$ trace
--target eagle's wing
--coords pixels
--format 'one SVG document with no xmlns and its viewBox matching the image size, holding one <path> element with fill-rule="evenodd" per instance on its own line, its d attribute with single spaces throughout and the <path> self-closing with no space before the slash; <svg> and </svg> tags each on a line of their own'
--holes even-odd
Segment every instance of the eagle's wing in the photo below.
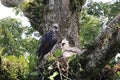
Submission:
<svg viewBox="0 0 120 80">
<path fill-rule="evenodd" d="M 49 52 L 55 44 L 56 43 L 52 40 L 53 32 L 51 30 L 50 32 L 43 36 L 42 40 L 41 41 L 41 45 L 38 50 L 37 53 L 39 53 L 38 56 L 43 56 Z"/>
</svg>

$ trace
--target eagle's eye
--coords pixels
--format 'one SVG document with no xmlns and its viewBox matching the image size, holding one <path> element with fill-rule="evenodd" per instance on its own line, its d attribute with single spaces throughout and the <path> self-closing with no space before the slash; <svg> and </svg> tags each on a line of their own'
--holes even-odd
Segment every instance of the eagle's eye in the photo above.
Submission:
<svg viewBox="0 0 120 80">
<path fill-rule="evenodd" d="M 55 29 L 58 29 L 58 26 L 54 26 Z"/>
<path fill-rule="evenodd" d="M 66 43 L 62 43 L 62 46 L 66 45 L 64 44 Z"/>
</svg>

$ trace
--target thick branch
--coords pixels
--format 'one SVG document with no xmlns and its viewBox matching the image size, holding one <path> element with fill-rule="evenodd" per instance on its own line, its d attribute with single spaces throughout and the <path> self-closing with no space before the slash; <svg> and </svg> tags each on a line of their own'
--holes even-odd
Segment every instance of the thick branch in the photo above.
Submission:
<svg viewBox="0 0 120 80">
<path fill-rule="evenodd" d="M 27 0 L 1 0 L 1 2 L 4 6 L 9 7 L 16 7 L 22 4 L 22 2 L 25 2 Z"/>
<path fill-rule="evenodd" d="M 120 39 L 120 14 L 117 16 L 116 16 L 104 30 L 102 30 L 96 38 L 95 42 L 91 48 L 84 50 L 83 55 L 81 56 L 86 56 L 86 58 L 83 62 L 82 66 L 84 70 L 83 72 L 84 76 L 83 75 L 81 76 L 85 78 L 87 76 L 90 77 L 88 78 L 93 77 L 100 72 L 107 63 L 117 54 L 119 50 L 118 48 L 120 48 L 120 41 L 119 43 Z M 87 62 L 84 62 L 85 61 Z"/>
</svg>

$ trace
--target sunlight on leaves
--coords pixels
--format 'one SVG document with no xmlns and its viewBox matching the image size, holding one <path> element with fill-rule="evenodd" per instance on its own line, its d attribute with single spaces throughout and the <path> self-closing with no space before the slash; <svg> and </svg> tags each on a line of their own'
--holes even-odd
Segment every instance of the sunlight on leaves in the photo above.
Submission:
<svg viewBox="0 0 120 80">
<path fill-rule="evenodd" d="M 54 80 L 54 77 L 58 75 L 59 73 L 57 71 L 53 73 L 54 74 L 49 77 L 50 80 Z"/>
</svg>

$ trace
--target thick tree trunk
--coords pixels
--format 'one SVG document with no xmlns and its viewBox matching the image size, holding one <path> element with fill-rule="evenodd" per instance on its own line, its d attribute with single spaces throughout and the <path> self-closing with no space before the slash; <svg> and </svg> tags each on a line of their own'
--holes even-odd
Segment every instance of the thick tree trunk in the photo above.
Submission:
<svg viewBox="0 0 120 80">
<path fill-rule="evenodd" d="M 37 7 L 41 9 L 38 10 L 38 13 L 35 8 L 36 4 L 35 4 L 36 2 L 35 2 L 31 3 L 31 7 L 25 11 L 24 12 L 25 16 L 27 16 L 28 17 L 30 21 L 32 26 L 36 29 L 42 34 L 43 34 L 47 33 L 50 29 L 52 24 L 54 23 L 58 23 L 60 27 L 59 30 L 59 39 L 57 44 L 56 44 L 54 49 L 53 52 L 59 49 L 60 47 L 60 43 L 62 39 L 66 38 L 68 39 L 71 46 L 74 46 L 80 48 L 80 42 L 78 33 L 79 31 L 78 32 L 79 24 L 79 18 L 81 10 L 82 7 L 85 1 L 84 0 L 80 2 L 77 4 L 76 5 L 74 1 L 66 0 L 43 0 L 43 3 L 42 1 L 38 1 L 37 3 L 41 5 L 41 6 Z"/>
<path fill-rule="evenodd" d="M 60 43 L 62 39 L 67 38 L 69 41 L 71 46 L 75 46 L 80 48 L 80 42 L 78 32 L 79 28 L 78 30 L 79 25 L 78 27 L 79 23 L 78 18 L 76 18 L 76 16 L 79 17 L 78 14 L 74 13 L 72 14 L 69 7 L 70 5 L 70 4 L 69 0 L 49 0 L 48 4 L 45 5 L 43 17 L 42 26 L 43 27 L 45 28 L 42 28 L 44 33 L 45 33 L 50 30 L 51 25 L 54 23 L 58 23 L 60 27 L 59 34 L 59 36 L 58 45 L 56 45 L 57 47 L 55 48 L 59 48 Z M 81 8 L 78 12 L 80 13 Z M 82 8 L 82 5 L 81 6 Z"/>
<path fill-rule="evenodd" d="M 70 44 L 70 46 L 74 46 L 80 48 L 80 45 L 78 32 L 79 24 L 79 18 L 81 10 L 82 7 L 85 1 L 83 0 L 78 0 L 79 3 L 75 4 L 74 0 L 34 0 L 33 2 L 29 3 L 29 7 L 23 11 L 25 15 L 29 19 L 32 26 L 34 28 L 40 32 L 42 34 L 44 34 L 49 31 L 52 24 L 54 23 L 58 23 L 60 27 L 59 36 L 59 40 L 55 48 L 55 50 L 59 48 L 60 47 L 60 43 L 62 39 L 66 38 L 69 40 Z M 79 57 L 75 58 L 72 62 L 69 63 L 70 64 L 68 67 L 68 63 L 65 62 L 66 61 L 60 59 L 59 62 L 63 62 L 67 67 L 68 72 L 67 78 L 69 77 L 73 80 L 73 79 L 82 80 L 86 80 L 91 78 L 97 75 L 102 69 L 110 60 L 110 59 L 116 55 L 119 50 L 120 46 L 120 15 L 119 15 L 115 17 L 115 19 L 103 30 L 102 30 L 96 38 L 95 43 L 90 46 L 90 48 L 82 50 L 82 56 L 81 54 L 82 59 Z M 82 70 L 84 71 L 79 71 L 80 68 L 84 69 Z M 44 70 L 44 68 L 46 67 L 42 66 Z M 48 63 L 48 65 L 47 68 L 49 65 Z M 76 62 L 76 66 L 75 64 Z M 81 63 L 81 67 L 80 65 Z M 60 67 L 59 65 L 58 67 Z M 69 70 L 68 68 L 69 66 Z M 58 62 L 57 63 L 58 65 Z"/>
</svg>

